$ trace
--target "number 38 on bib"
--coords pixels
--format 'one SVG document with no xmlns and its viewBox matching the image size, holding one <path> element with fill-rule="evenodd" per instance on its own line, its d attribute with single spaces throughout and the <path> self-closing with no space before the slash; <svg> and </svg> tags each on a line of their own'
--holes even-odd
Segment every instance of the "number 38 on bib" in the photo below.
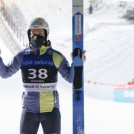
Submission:
<svg viewBox="0 0 134 134">
<path fill-rule="evenodd" d="M 50 83 L 57 82 L 57 72 L 58 72 L 56 68 L 55 67 L 39 66 L 24 66 L 24 68 L 23 66 L 21 70 L 22 72 L 22 78 L 24 83 Z"/>
</svg>

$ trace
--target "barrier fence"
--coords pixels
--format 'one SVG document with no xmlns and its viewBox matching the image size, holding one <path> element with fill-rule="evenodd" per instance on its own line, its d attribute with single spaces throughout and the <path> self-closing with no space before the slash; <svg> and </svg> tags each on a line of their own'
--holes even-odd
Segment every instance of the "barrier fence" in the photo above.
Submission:
<svg viewBox="0 0 134 134">
<path fill-rule="evenodd" d="M 107 89 L 107 86 L 111 86 L 113 90 L 113 100 L 116 102 L 121 102 L 134 103 L 134 80 L 130 82 L 129 82 L 126 84 L 112 84 L 97 82 L 89 80 L 85 80 L 85 82 L 87 82 L 89 84 L 93 84 L 97 85 L 104 86 L 104 89 Z M 100 91 L 101 93 L 101 90 Z"/>
<path fill-rule="evenodd" d="M 16 23 L 14 21 L 5 4 L 3 1 L 4 0 L 0 0 L 0 9 L 1 13 L 5 20 L 8 24 L 11 29 L 20 42 L 23 46 L 27 47 L 27 43 L 28 41 L 25 37 L 24 35 L 18 27 Z"/>
</svg>

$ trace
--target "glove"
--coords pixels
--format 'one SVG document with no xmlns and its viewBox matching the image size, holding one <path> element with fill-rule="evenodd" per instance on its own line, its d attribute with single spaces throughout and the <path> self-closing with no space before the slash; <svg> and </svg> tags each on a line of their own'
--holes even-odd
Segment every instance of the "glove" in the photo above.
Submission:
<svg viewBox="0 0 134 134">
<path fill-rule="evenodd" d="M 84 50 L 82 54 L 82 59 L 85 64 L 86 61 L 86 50 Z"/>
<path fill-rule="evenodd" d="M 74 50 L 71 54 L 71 56 L 72 60 L 75 56 L 79 56 L 83 61 L 84 62 L 86 62 L 86 53 L 85 49 L 82 53 L 81 50 L 82 49 L 77 48 L 75 49 Z"/>
</svg>

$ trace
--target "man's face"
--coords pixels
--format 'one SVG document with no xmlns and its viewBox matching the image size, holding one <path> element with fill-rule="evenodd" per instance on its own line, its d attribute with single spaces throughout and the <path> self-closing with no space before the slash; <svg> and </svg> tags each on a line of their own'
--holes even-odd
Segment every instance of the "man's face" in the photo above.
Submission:
<svg viewBox="0 0 134 134">
<path fill-rule="evenodd" d="M 45 34 L 44 29 L 32 29 L 31 28 L 30 33 L 31 38 L 33 35 L 40 35 L 44 37 L 45 37 Z"/>
</svg>

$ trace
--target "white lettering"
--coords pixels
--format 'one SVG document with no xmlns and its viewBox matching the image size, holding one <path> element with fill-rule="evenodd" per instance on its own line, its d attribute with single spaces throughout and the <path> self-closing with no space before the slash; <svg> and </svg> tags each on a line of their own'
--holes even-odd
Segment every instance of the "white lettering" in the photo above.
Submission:
<svg viewBox="0 0 134 134">
<path fill-rule="evenodd" d="M 34 61 L 30 60 L 28 61 L 24 61 L 23 64 L 26 65 L 31 65 L 35 64 L 42 65 L 48 65 L 53 66 L 55 64 L 53 62 L 49 61 L 41 61 L 43 60 L 39 61 Z"/>
<path fill-rule="evenodd" d="M 132 91 L 124 91 L 124 95 L 123 93 L 124 97 L 129 97 L 134 98 L 134 90 Z"/>
<path fill-rule="evenodd" d="M 84 131 L 82 129 L 82 118 L 84 117 L 80 116 L 77 116 L 77 120 L 76 121 L 78 126 L 77 127 L 77 134 L 84 134 Z"/>
</svg>

